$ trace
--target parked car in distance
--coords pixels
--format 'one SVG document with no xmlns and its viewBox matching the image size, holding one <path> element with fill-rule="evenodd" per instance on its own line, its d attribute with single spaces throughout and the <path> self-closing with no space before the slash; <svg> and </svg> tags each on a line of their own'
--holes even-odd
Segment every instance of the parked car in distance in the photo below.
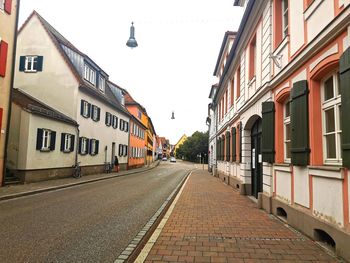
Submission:
<svg viewBox="0 0 350 263">
<path fill-rule="evenodd" d="M 170 162 L 176 162 L 176 158 L 175 157 L 171 157 L 170 160 Z"/>
<path fill-rule="evenodd" d="M 167 157 L 163 157 L 162 160 L 163 161 L 167 161 Z"/>
</svg>

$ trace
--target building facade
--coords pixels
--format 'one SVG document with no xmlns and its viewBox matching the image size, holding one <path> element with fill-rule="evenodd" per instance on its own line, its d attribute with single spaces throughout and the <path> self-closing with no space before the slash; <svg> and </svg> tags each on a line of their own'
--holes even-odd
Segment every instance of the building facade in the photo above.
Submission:
<svg viewBox="0 0 350 263">
<path fill-rule="evenodd" d="M 128 167 L 131 168 L 136 168 L 144 166 L 146 162 L 145 155 L 145 133 L 147 128 L 134 116 L 133 115 L 130 121 L 130 141 L 129 143 L 130 147 L 129 158 Z"/>
<path fill-rule="evenodd" d="M 235 1 L 235 5 L 244 6 L 244 13 L 241 24 L 231 47 L 225 52 L 220 51 L 214 75 L 218 77 L 217 91 L 211 93 L 210 129 L 214 129 L 216 148 L 216 166 L 220 178 L 245 194 L 257 198 L 259 206 L 269 212 L 281 217 L 294 227 L 316 240 L 327 243 L 342 257 L 350 259 L 348 246 L 350 242 L 349 195 L 349 175 L 350 159 L 349 150 L 350 134 L 349 119 L 346 114 L 350 104 L 350 50 L 350 0 L 310 1 L 266 0 L 260 1 Z M 213 114 L 215 114 L 217 126 L 213 128 Z M 211 141 L 209 152 L 215 146 Z"/>
<path fill-rule="evenodd" d="M 1 0 L 0 3 L 0 75 L 0 186 L 4 183 L 4 179 L 6 172 L 5 165 L 6 143 L 9 132 L 9 122 L 11 94 L 11 89 L 13 84 L 14 64 L 14 58 L 16 50 L 16 44 L 19 8 L 20 0 Z"/>
<path fill-rule="evenodd" d="M 47 175 L 47 179 L 66 175 L 66 170 L 79 162 L 82 169 L 83 175 L 104 172 L 107 166 L 115 164 L 115 159 L 118 158 L 120 169 L 127 169 L 129 149 L 129 124 L 131 116 L 123 104 L 122 93 L 109 80 L 108 74 L 91 59 L 66 39 L 35 11 L 34 11 L 21 28 L 18 37 L 18 45 L 16 57 L 16 71 L 14 87 L 20 93 L 28 95 L 38 102 L 71 119 L 78 125 L 74 132 L 70 131 L 68 137 L 64 138 L 57 134 L 57 130 L 62 134 L 64 129 L 52 129 L 47 127 L 47 118 L 42 118 L 36 121 L 41 122 L 39 126 L 29 125 L 34 130 L 30 130 L 28 140 L 37 141 L 40 136 L 46 141 L 62 144 L 66 138 L 69 145 L 75 145 L 75 154 L 66 151 L 65 157 L 70 156 L 70 163 L 65 162 L 62 158 L 54 158 L 56 152 L 48 150 L 44 147 L 35 148 L 37 157 L 36 162 L 13 166 L 14 160 L 7 159 L 10 168 L 16 173 L 20 175 L 23 181 L 37 181 L 29 174 L 39 170 Z M 53 158 L 57 161 L 50 164 L 39 160 L 47 160 Z M 8 147 L 9 151 L 13 150 L 15 144 Z"/>
</svg>

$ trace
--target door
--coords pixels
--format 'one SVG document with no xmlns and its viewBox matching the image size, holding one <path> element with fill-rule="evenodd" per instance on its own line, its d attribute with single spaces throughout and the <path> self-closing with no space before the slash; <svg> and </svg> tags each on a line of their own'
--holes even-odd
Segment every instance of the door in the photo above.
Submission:
<svg viewBox="0 0 350 263">
<path fill-rule="evenodd" d="M 262 122 L 260 117 L 254 124 L 251 130 L 251 167 L 252 191 L 252 195 L 256 198 L 258 198 L 258 193 L 263 191 L 262 168 L 261 138 L 262 130 Z"/>
<path fill-rule="evenodd" d="M 115 142 L 113 142 L 112 145 L 111 150 L 112 148 L 111 152 L 112 150 L 111 155 L 111 163 L 112 167 L 114 167 L 115 157 Z"/>
</svg>

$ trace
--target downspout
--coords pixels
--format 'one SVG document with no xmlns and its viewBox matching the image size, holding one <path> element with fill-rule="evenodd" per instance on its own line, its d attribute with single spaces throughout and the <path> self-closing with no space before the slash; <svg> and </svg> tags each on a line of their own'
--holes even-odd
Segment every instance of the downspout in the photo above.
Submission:
<svg viewBox="0 0 350 263">
<path fill-rule="evenodd" d="M 76 135 L 77 135 L 75 151 L 75 166 L 79 165 L 78 164 L 78 158 L 79 142 L 79 134 L 80 136 L 79 124 L 77 124 L 76 127 Z"/>
<path fill-rule="evenodd" d="M 16 61 L 16 51 L 17 47 L 18 27 L 19 18 L 20 0 L 17 0 L 16 16 L 16 20 L 14 30 L 13 47 L 12 60 L 11 79 L 10 86 L 10 90 L 8 104 L 8 113 L 7 118 L 6 135 L 4 149 L 4 156 L 3 163 L 4 161 L 3 170 L 2 186 L 4 186 L 5 181 L 6 169 L 7 149 L 8 145 L 9 131 L 11 117 L 12 103 L 12 97 L 14 82 L 15 67 Z"/>
</svg>

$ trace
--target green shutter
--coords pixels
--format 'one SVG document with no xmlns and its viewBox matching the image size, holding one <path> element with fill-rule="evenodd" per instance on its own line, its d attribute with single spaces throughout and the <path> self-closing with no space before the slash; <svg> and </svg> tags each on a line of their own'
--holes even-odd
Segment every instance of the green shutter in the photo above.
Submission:
<svg viewBox="0 0 350 263">
<path fill-rule="evenodd" d="M 226 140 L 226 161 L 229 162 L 230 160 L 230 133 L 228 130 L 226 133 L 226 138 L 225 136 Z"/>
<path fill-rule="evenodd" d="M 43 69 L 43 56 L 38 56 L 37 59 L 37 71 L 42 71 Z"/>
<path fill-rule="evenodd" d="M 275 153 L 275 142 L 274 144 L 275 136 L 275 106 L 273 101 L 262 102 L 262 158 L 263 162 L 274 163 Z"/>
<path fill-rule="evenodd" d="M 350 125 L 349 116 L 347 115 L 350 111 L 350 48 L 348 48 L 342 55 L 340 59 L 339 71 L 340 75 L 340 79 L 341 101 L 341 109 L 342 107 L 341 114 L 342 132 L 342 158 L 344 167 L 350 168 Z"/>
<path fill-rule="evenodd" d="M 291 163 L 295 165 L 306 166 L 309 164 L 309 157 L 310 153 L 309 142 L 309 127 L 308 104 L 308 84 L 306 80 L 303 80 L 298 82 L 294 83 L 293 87 L 291 91 Z"/>
<path fill-rule="evenodd" d="M 242 134 L 243 136 L 242 122 L 240 122 L 239 125 L 239 145 L 240 143 L 239 150 L 239 158 L 240 156 L 239 162 L 242 163 Z"/>
<path fill-rule="evenodd" d="M 235 162 L 237 158 L 236 149 L 236 129 L 234 126 L 231 130 L 232 138 L 232 162 Z"/>
</svg>

